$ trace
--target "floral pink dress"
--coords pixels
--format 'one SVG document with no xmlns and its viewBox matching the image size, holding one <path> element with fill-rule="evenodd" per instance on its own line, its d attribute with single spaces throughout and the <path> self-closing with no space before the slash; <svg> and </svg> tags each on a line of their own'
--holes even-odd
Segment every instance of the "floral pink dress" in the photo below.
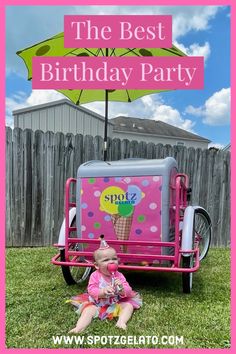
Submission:
<svg viewBox="0 0 236 354">
<path fill-rule="evenodd" d="M 95 316 L 100 318 L 101 320 L 106 319 L 111 319 L 120 315 L 121 306 L 120 303 L 124 302 L 128 302 L 133 305 L 134 309 L 139 309 L 142 305 L 142 301 L 139 294 L 132 289 L 121 272 L 116 271 L 115 276 L 117 278 L 121 281 L 124 289 L 124 295 L 116 294 L 110 297 L 98 298 L 99 290 L 103 289 L 110 285 L 112 280 L 111 276 L 104 276 L 98 269 L 91 274 L 88 285 L 87 293 L 77 295 L 71 298 L 68 302 L 72 304 L 77 308 L 76 312 L 80 315 L 86 307 L 93 305 L 97 306 L 97 312 Z"/>
</svg>

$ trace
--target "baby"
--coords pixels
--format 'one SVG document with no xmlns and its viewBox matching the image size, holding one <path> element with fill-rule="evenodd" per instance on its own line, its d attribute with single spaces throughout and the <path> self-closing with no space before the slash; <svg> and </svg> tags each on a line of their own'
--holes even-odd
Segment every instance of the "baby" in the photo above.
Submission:
<svg viewBox="0 0 236 354">
<path fill-rule="evenodd" d="M 88 285 L 87 293 L 76 296 L 69 300 L 74 306 L 78 308 L 76 312 L 81 315 L 80 316 L 75 328 L 71 329 L 69 333 L 79 333 L 86 329 L 93 319 L 99 317 L 101 320 L 106 319 L 112 319 L 118 316 L 118 320 L 116 324 L 117 327 L 125 330 L 127 326 L 126 324 L 131 317 L 134 310 L 140 308 L 142 304 L 142 301 L 138 293 L 133 291 L 121 272 L 115 271 L 114 278 L 108 269 L 108 265 L 113 263 L 118 267 L 118 260 L 116 252 L 112 247 L 109 247 L 105 240 L 102 237 L 100 246 L 101 247 L 94 252 L 94 262 L 96 270 L 91 274 Z"/>
</svg>

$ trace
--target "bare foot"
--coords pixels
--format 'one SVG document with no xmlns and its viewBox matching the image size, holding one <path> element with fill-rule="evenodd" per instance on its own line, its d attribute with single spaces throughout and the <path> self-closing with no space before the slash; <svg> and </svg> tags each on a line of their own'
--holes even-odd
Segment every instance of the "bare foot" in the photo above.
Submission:
<svg viewBox="0 0 236 354">
<path fill-rule="evenodd" d="M 121 329 L 126 330 L 127 329 L 127 325 L 124 323 L 119 321 L 116 323 L 116 327 L 120 328 Z"/>
<path fill-rule="evenodd" d="M 78 328 L 76 327 L 72 329 L 67 333 L 79 333 L 83 331 L 83 328 Z"/>
</svg>

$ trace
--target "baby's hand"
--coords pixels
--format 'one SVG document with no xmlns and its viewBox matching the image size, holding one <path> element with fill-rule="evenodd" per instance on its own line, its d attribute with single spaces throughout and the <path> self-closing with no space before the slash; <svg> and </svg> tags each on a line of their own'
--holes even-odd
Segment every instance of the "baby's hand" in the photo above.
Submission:
<svg viewBox="0 0 236 354">
<path fill-rule="evenodd" d="M 124 293 L 124 288 L 122 282 L 117 278 L 115 278 L 114 285 L 115 289 L 117 289 L 117 292 L 120 294 Z"/>
<path fill-rule="evenodd" d="M 103 289 L 104 296 L 110 296 L 114 295 L 114 288 L 113 287 L 109 285 L 108 287 L 107 285 L 107 287 Z"/>
</svg>

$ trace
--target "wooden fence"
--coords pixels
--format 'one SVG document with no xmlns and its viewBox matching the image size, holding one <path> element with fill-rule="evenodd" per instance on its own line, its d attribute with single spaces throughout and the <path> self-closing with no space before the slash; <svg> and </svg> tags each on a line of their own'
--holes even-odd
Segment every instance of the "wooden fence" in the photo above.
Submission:
<svg viewBox="0 0 236 354">
<path fill-rule="evenodd" d="M 23 131 L 18 128 L 13 129 L 6 127 L 6 242 L 7 246 L 46 246 L 57 242 L 59 230 L 63 219 L 64 193 L 65 180 L 70 177 L 76 177 L 77 167 L 86 160 L 103 160 L 103 138 L 78 135 L 36 131 L 27 129 Z M 230 152 L 212 150 L 206 150 L 166 145 L 124 140 L 114 139 L 108 141 L 108 160 L 116 160 L 126 158 L 134 158 L 138 157 L 151 159 L 162 158 L 173 156 L 177 161 L 180 172 L 188 173 L 193 191 L 190 204 L 204 206 L 212 216 L 213 232 L 212 246 L 230 246 Z"/>
</svg>

